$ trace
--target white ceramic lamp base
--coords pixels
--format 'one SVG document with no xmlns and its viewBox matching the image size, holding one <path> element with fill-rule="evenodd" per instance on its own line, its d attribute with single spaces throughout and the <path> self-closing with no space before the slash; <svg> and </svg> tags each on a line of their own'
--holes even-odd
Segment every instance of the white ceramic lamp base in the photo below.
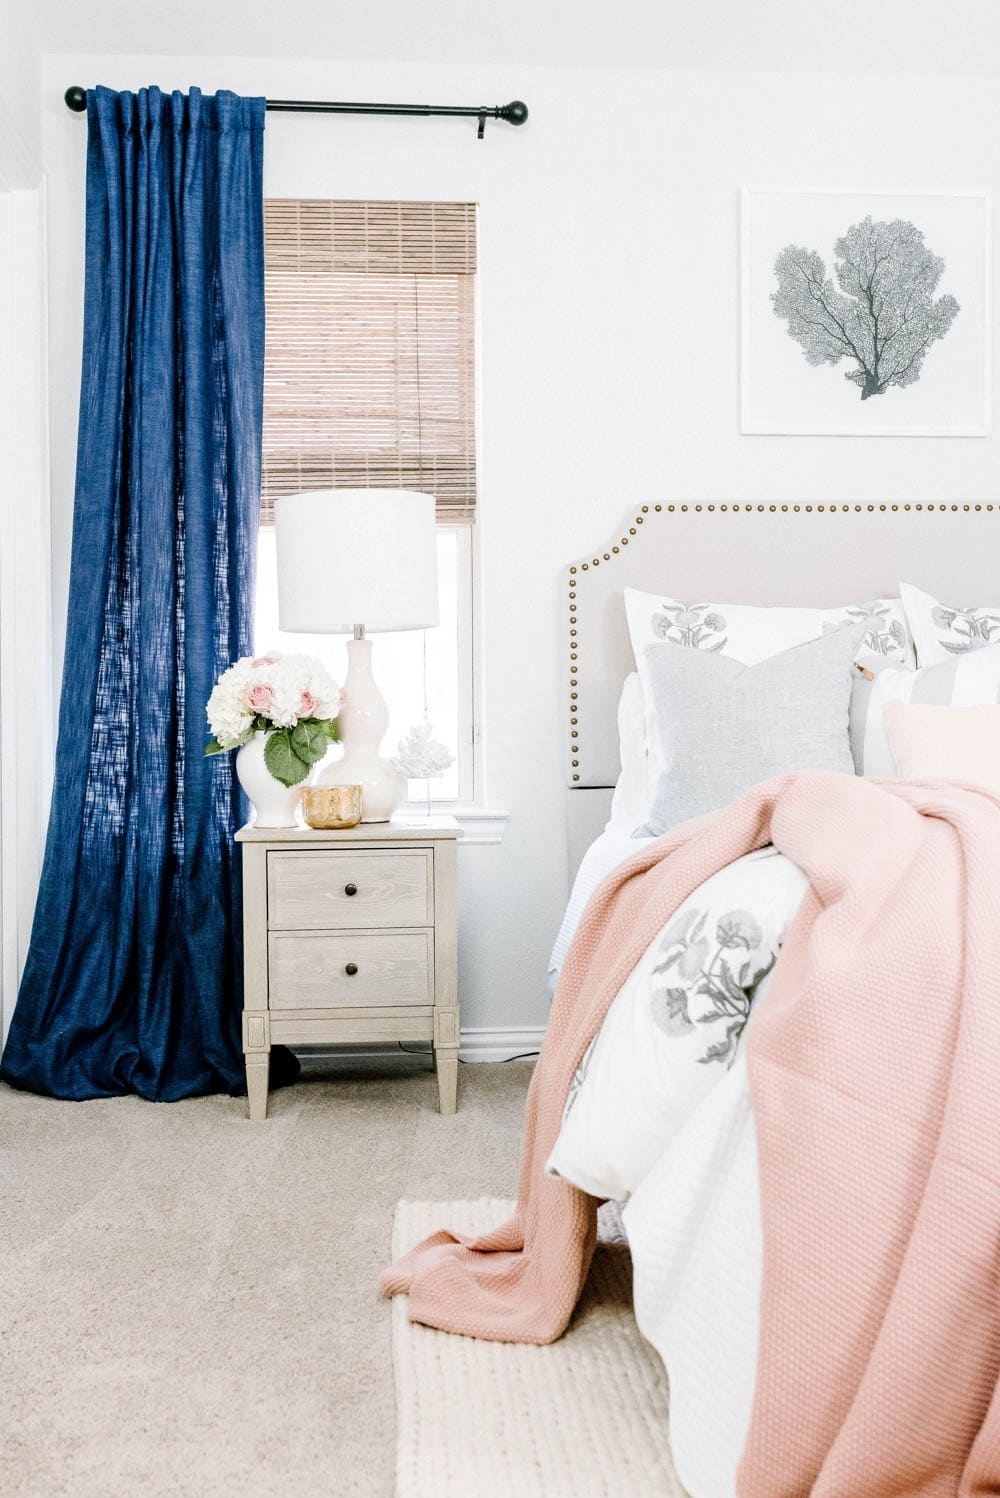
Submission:
<svg viewBox="0 0 1000 1498">
<path fill-rule="evenodd" d="M 388 821 L 404 799 L 403 777 L 377 752 L 388 727 L 388 708 L 372 674 L 371 663 L 372 642 L 365 638 L 348 641 L 348 673 L 345 685 L 345 700 L 338 718 L 338 726 L 344 751 L 342 756 L 321 770 L 314 783 L 318 785 L 360 784 L 363 788 L 363 823 Z"/>
</svg>

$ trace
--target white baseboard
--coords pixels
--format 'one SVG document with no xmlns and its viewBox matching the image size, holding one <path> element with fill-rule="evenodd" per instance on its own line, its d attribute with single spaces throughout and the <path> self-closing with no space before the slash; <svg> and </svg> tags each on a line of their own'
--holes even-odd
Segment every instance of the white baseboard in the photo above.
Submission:
<svg viewBox="0 0 1000 1498">
<path fill-rule="evenodd" d="M 461 1029 L 460 1059 L 471 1062 L 503 1061 L 525 1054 L 536 1053 L 540 1050 L 546 1027 L 517 1028 L 503 1027 L 498 1029 L 470 1028 Z"/>
<path fill-rule="evenodd" d="M 543 1027 L 518 1028 L 504 1027 L 498 1029 L 462 1028 L 459 1057 L 467 1063 L 503 1062 L 516 1057 L 536 1054 L 540 1049 L 545 1031 Z M 303 1060 L 324 1065 L 335 1063 L 350 1066 L 375 1062 L 385 1063 L 402 1055 L 430 1058 L 431 1044 L 414 1042 L 401 1047 L 395 1044 L 369 1045 L 320 1046 L 309 1048 L 294 1047 Z"/>
</svg>

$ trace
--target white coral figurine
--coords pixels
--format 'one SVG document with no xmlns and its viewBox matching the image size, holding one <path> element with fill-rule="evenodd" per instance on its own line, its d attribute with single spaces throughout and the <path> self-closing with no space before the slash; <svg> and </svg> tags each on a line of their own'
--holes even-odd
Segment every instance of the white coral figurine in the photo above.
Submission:
<svg viewBox="0 0 1000 1498">
<path fill-rule="evenodd" d="M 397 771 L 406 779 L 428 779 L 440 777 L 454 763 L 454 758 L 445 745 L 434 737 L 433 726 L 428 720 L 411 727 L 405 737 L 399 741 L 393 764 Z"/>
</svg>

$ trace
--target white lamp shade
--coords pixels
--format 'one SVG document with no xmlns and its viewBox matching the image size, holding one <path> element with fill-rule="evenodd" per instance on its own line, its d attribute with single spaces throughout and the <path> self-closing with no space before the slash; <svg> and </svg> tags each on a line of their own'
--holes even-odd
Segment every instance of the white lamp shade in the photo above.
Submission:
<svg viewBox="0 0 1000 1498">
<path fill-rule="evenodd" d="M 279 623 L 281 631 L 304 633 L 348 633 L 358 624 L 373 632 L 421 629 L 438 624 L 438 602 L 435 503 L 431 496 L 406 490 L 342 489 L 310 491 L 276 499 L 275 506 Z"/>
</svg>

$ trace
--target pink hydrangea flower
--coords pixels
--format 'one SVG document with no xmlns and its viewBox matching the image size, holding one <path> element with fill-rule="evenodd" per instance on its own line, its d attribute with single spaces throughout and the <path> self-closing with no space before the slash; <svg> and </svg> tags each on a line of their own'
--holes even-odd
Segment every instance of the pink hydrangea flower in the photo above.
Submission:
<svg viewBox="0 0 1000 1498">
<path fill-rule="evenodd" d="M 303 690 L 298 707 L 298 714 L 299 718 L 305 718 L 313 715 L 317 706 L 317 699 L 310 690 Z"/>
<path fill-rule="evenodd" d="M 261 657 L 256 658 L 251 661 L 252 668 L 258 668 L 263 666 L 276 664 L 277 658 L 272 655 L 266 655 Z"/>
</svg>

